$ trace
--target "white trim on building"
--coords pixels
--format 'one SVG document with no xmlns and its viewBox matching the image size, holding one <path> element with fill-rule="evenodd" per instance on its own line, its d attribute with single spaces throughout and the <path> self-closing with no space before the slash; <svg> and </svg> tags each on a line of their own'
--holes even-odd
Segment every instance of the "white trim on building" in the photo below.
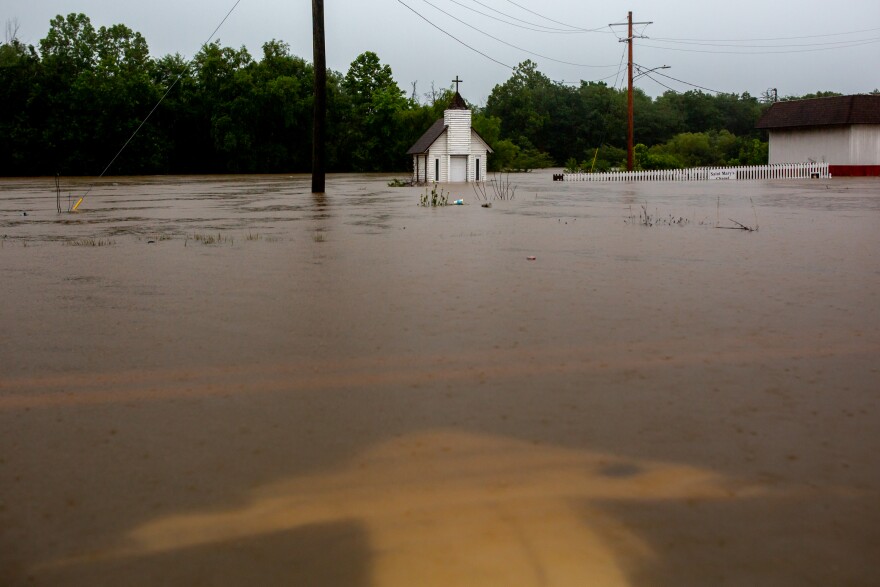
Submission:
<svg viewBox="0 0 880 587">
<path fill-rule="evenodd" d="M 486 180 L 488 154 L 494 151 L 472 127 L 472 111 L 465 106 L 460 96 L 456 94 L 450 107 L 444 111 L 444 118 L 435 122 L 407 153 L 413 155 L 413 179 L 416 183 L 427 182 L 473 182 Z"/>
</svg>

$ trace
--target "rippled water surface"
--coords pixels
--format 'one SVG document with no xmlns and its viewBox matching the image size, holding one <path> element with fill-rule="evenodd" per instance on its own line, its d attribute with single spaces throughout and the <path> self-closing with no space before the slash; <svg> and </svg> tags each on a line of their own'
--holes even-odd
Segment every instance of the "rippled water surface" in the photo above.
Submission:
<svg viewBox="0 0 880 587">
<path fill-rule="evenodd" d="M 326 196 L 311 195 L 307 176 L 112 178 L 97 183 L 76 214 L 58 214 L 52 179 L 0 179 L 0 582 L 4 585 L 157 585 L 536 586 L 877 585 L 880 529 L 880 181 L 864 179 L 763 182 L 562 184 L 536 173 L 512 176 L 516 196 L 483 209 L 470 187 L 444 186 L 468 205 L 428 210 L 417 205 L 424 188 L 388 188 L 388 176 L 331 175 Z M 64 181 L 62 205 L 84 193 L 86 179 Z"/>
</svg>

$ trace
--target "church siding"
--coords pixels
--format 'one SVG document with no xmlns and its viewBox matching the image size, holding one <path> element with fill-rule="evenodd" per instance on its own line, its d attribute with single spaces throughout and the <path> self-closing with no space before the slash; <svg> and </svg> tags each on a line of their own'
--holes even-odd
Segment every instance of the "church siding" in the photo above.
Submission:
<svg viewBox="0 0 880 587">
<path fill-rule="evenodd" d="M 439 139 L 429 148 L 429 173 L 428 182 L 444 182 L 448 181 L 448 173 L 449 159 L 445 141 Z M 436 163 L 439 159 L 439 177 L 435 176 Z"/>
<path fill-rule="evenodd" d="M 470 153 L 471 133 L 471 110 L 445 110 L 444 117 L 444 121 L 447 127 L 448 154 L 452 155 L 466 155 Z"/>
<path fill-rule="evenodd" d="M 460 95 L 456 94 L 451 105 L 444 113 L 444 118 L 436 121 L 407 152 L 413 155 L 413 176 L 415 181 L 438 182 L 463 181 L 467 182 L 486 181 L 487 157 L 492 150 L 472 128 L 472 113 L 466 106 Z M 453 170 L 457 174 L 452 177 Z"/>
</svg>

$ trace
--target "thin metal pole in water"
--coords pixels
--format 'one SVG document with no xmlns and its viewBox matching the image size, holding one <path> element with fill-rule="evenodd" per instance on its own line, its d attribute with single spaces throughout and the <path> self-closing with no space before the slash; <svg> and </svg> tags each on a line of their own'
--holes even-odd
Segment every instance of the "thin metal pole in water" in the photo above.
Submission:
<svg viewBox="0 0 880 587">
<path fill-rule="evenodd" d="M 312 0 L 313 22 L 314 91 L 313 132 L 312 174 L 312 193 L 325 193 L 326 115 L 326 64 L 324 22 L 324 0 Z"/>
</svg>

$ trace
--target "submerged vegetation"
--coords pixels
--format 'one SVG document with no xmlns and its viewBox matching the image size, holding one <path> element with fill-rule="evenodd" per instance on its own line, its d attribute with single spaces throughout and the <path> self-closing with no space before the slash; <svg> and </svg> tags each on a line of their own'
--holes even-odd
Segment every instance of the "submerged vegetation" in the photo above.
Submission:
<svg viewBox="0 0 880 587">
<path fill-rule="evenodd" d="M 439 207 L 448 205 L 448 194 L 441 188 L 438 190 L 436 183 L 429 190 L 426 186 L 425 191 L 421 196 L 419 205 L 423 207 Z"/>
<path fill-rule="evenodd" d="M 649 211 L 647 201 L 635 211 L 629 205 L 629 213 L 624 218 L 624 224 L 647 227 L 660 226 L 685 226 L 693 222 L 688 216 L 677 216 L 673 214 L 660 215 L 656 210 L 653 214 Z M 757 213 L 753 200 L 749 198 L 754 219 L 754 225 L 749 225 L 730 218 L 728 219 L 733 225 L 722 225 L 720 219 L 720 195 L 716 202 L 716 218 L 713 224 L 709 219 L 698 222 L 700 226 L 714 226 L 714 228 L 723 229 L 740 230 L 748 232 L 755 232 L 759 229 Z"/>
<path fill-rule="evenodd" d="M 115 241 L 108 239 L 81 238 L 69 241 L 65 241 L 65 245 L 70 246 L 93 247 L 99 247 L 115 245 Z"/>
<path fill-rule="evenodd" d="M 206 234 L 196 233 L 191 236 L 186 237 L 185 241 L 188 241 L 190 238 L 195 241 L 206 245 L 221 244 L 234 244 L 234 239 L 230 237 L 218 232 L 216 236 L 212 234 Z"/>
<path fill-rule="evenodd" d="M 478 201 L 489 202 L 490 199 L 499 200 L 514 200 L 518 186 L 511 181 L 509 172 L 502 174 L 493 174 L 492 178 L 486 182 L 475 182 L 471 184 L 474 193 Z M 487 183 L 491 189 L 487 189 Z"/>
<path fill-rule="evenodd" d="M 648 227 L 657 226 L 684 226 L 692 222 L 689 218 L 682 216 L 678 216 L 671 214 L 661 215 L 656 212 L 652 214 L 649 211 L 647 203 L 643 203 L 640 207 L 637 214 L 633 210 L 631 205 L 629 209 L 629 214 L 623 219 L 626 224 Z"/>
</svg>

